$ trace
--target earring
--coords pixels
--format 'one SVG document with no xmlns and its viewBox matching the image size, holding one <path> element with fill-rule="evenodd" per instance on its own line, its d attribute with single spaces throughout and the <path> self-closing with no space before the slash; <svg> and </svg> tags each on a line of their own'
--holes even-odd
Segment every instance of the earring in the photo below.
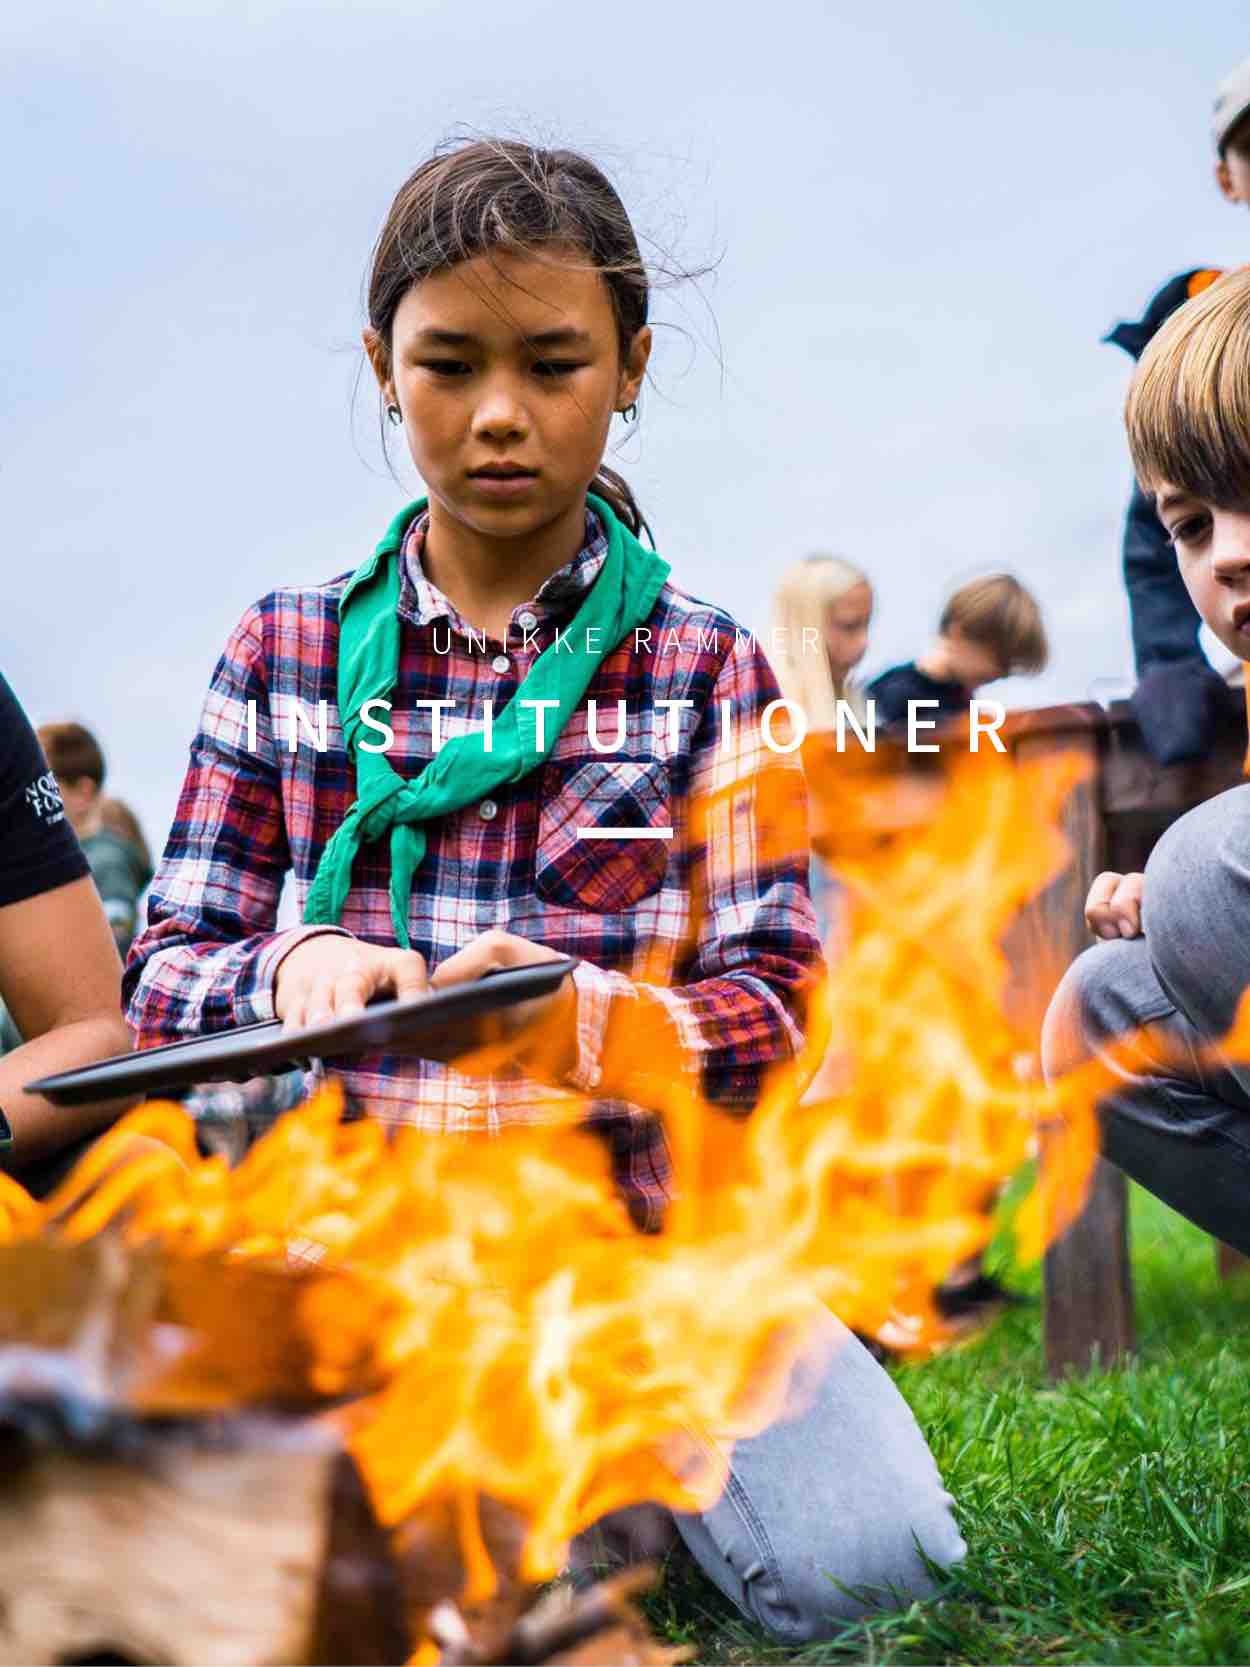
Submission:
<svg viewBox="0 0 1250 1667">
<path fill-rule="evenodd" d="M 638 410 L 637 401 L 622 409 L 621 414 L 624 422 L 628 424 L 637 420 Z"/>
<path fill-rule="evenodd" d="M 402 423 L 402 413 L 400 407 L 396 404 L 392 403 L 387 405 L 386 413 L 389 420 L 393 425 L 398 426 Z"/>
</svg>

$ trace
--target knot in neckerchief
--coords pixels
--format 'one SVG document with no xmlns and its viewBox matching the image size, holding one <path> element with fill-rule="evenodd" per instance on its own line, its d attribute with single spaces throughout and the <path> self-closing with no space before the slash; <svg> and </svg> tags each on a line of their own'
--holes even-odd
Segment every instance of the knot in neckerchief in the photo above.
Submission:
<svg viewBox="0 0 1250 1667">
<path fill-rule="evenodd" d="M 587 495 L 608 536 L 607 557 L 566 632 L 566 646 L 559 654 L 554 643 L 540 654 L 508 705 L 494 719 L 491 752 L 480 730 L 449 739 L 412 781 L 398 775 L 384 753 L 361 749 L 362 711 L 371 701 L 387 699 L 395 687 L 399 667 L 400 623 L 397 611 L 404 536 L 428 500 L 417 500 L 396 516 L 379 545 L 347 582 L 339 603 L 338 706 L 346 750 L 354 762 L 358 796 L 324 850 L 307 898 L 303 918 L 309 923 L 338 924 L 349 892 L 354 861 L 362 846 L 390 835 L 391 862 L 390 905 L 396 941 L 409 948 L 407 917 L 413 878 L 427 847 L 423 824 L 487 797 L 497 788 L 521 779 L 546 759 L 602 661 L 650 614 L 670 571 L 667 562 L 642 546 L 603 499 Z M 522 708 L 521 701 L 556 700 L 554 709 Z M 545 717 L 543 746 L 537 746 L 538 711 Z M 601 648 L 589 649 L 587 633 L 596 631 Z"/>
</svg>

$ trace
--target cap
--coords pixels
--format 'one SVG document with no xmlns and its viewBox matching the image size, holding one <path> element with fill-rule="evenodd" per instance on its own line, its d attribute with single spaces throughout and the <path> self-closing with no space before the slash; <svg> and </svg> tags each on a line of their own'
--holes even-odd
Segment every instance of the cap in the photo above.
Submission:
<svg viewBox="0 0 1250 1667">
<path fill-rule="evenodd" d="M 1222 81 L 1217 89 L 1213 113 L 1212 134 L 1216 149 L 1222 152 L 1227 137 L 1242 116 L 1250 112 L 1250 58 L 1246 58 Z"/>
</svg>

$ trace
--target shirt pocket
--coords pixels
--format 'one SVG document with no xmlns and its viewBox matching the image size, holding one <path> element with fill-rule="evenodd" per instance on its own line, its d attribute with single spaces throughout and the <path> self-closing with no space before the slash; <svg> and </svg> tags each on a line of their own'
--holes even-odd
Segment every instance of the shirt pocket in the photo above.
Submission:
<svg viewBox="0 0 1250 1667">
<path fill-rule="evenodd" d="M 602 761 L 567 763 L 550 762 L 544 767 L 535 859 L 535 892 L 541 899 L 566 907 L 608 913 L 627 909 L 661 889 L 670 854 L 672 823 L 668 769 L 665 761 Z M 648 830 L 648 836 L 627 837 L 631 830 Z"/>
</svg>

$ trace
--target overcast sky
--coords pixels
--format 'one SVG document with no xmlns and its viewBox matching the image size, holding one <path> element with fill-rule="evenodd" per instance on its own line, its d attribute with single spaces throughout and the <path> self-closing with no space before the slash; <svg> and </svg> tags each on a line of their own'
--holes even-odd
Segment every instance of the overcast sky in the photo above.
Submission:
<svg viewBox="0 0 1250 1667">
<path fill-rule="evenodd" d="M 1250 257 L 1250 220 L 1216 196 L 1206 127 L 1215 82 L 1250 49 L 1245 0 L 1178 9 L 1174 0 L 1053 0 L 1047 8 L 900 0 L 889 6 L 779 0 L 764 9 L 562 0 L 340 0 L 340 4 L 63 5 L 5 8 L 0 144 L 6 159 L 4 526 L 0 664 L 36 720 L 78 715 L 101 735 L 117 792 L 135 803 L 155 844 L 163 843 L 206 684 L 228 632 L 246 606 L 274 585 L 317 581 L 356 565 L 416 484 L 386 475 L 369 388 L 354 397 L 366 256 L 396 185 L 441 136 L 462 125 L 584 147 L 614 175 L 640 233 L 691 264 L 720 257 L 713 279 L 656 298 L 662 338 L 638 427 L 618 453 L 680 584 L 762 629 L 772 580 L 784 563 L 816 547 L 844 552 L 874 575 L 880 603 L 866 670 L 917 653 L 951 584 L 987 566 L 1010 566 L 1042 597 L 1056 654 L 1044 679 L 998 686 L 1013 705 L 1088 696 L 1131 672 L 1117 536 L 1129 478 L 1118 415 L 1129 361 L 1097 338 L 1178 269 Z"/>
</svg>

